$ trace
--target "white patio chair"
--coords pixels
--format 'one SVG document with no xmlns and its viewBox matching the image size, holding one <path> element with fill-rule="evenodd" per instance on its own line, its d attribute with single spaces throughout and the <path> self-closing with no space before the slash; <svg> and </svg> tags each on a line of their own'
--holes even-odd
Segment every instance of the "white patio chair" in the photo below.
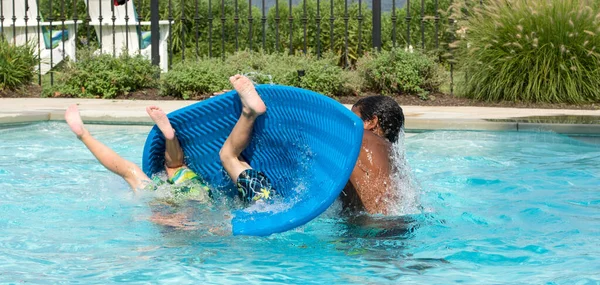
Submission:
<svg viewBox="0 0 600 285">
<path fill-rule="evenodd" d="M 101 41 L 101 53 L 120 55 L 123 50 L 127 50 L 131 56 L 140 53 L 147 58 L 151 60 L 151 33 L 148 31 L 141 31 L 140 26 L 150 26 L 152 22 L 146 21 L 138 22 L 137 15 L 133 1 L 129 1 L 125 4 L 120 6 L 113 6 L 112 0 L 89 0 L 88 12 L 91 19 L 90 25 L 94 26 L 96 33 Z M 167 41 L 169 34 L 169 20 L 159 21 L 159 40 L 160 68 L 165 73 L 168 69 L 168 48 Z M 115 20 L 113 26 L 113 7 Z"/>
<path fill-rule="evenodd" d="M 39 16 L 42 20 L 39 24 L 39 34 L 38 31 L 38 9 L 36 0 L 1 0 L 1 6 L 4 18 L 0 27 L 0 32 L 4 35 L 8 42 L 17 45 L 23 45 L 27 43 L 34 45 L 34 49 L 37 53 L 39 48 L 39 56 L 41 60 L 41 68 L 40 73 L 45 74 L 53 67 L 62 61 L 68 56 L 71 60 L 76 61 L 75 22 L 71 20 L 64 22 L 64 31 L 62 21 L 52 21 L 52 34 L 50 34 L 50 23 L 43 21 L 43 17 Z M 78 20 L 78 24 L 83 23 Z"/>
</svg>

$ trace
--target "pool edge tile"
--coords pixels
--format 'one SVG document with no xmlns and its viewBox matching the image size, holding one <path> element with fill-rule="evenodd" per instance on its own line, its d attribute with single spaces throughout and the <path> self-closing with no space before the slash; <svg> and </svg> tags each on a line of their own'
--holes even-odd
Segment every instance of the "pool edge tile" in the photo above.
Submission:
<svg viewBox="0 0 600 285">
<path fill-rule="evenodd" d="M 0 124 L 9 124 L 30 123 L 44 121 L 49 121 L 50 114 L 46 112 L 22 112 L 20 113 L 0 113 Z"/>
<path fill-rule="evenodd" d="M 509 122 L 491 122 L 483 120 L 464 119 L 460 120 L 452 119 L 408 119 L 405 126 L 407 131 L 414 130 L 470 130 L 493 131 L 518 131 L 517 123 Z"/>
<path fill-rule="evenodd" d="M 600 125 L 588 124 L 556 124 L 534 123 L 518 123 L 518 127 L 519 131 L 550 131 L 562 134 L 591 134 L 600 135 Z"/>
</svg>

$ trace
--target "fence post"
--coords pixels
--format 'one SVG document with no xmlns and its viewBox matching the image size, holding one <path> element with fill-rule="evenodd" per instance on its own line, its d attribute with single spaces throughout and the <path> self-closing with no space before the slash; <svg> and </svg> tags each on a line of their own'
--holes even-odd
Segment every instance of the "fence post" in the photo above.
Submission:
<svg viewBox="0 0 600 285">
<path fill-rule="evenodd" d="M 381 39 L 381 0 L 373 0 L 372 5 L 373 3 L 372 14 L 372 30 L 373 48 L 378 51 L 380 51 L 382 42 Z"/>
<path fill-rule="evenodd" d="M 159 42 L 160 35 L 159 26 L 159 0 L 151 0 L 151 36 L 151 54 L 152 64 L 156 66 L 160 65 Z"/>
</svg>

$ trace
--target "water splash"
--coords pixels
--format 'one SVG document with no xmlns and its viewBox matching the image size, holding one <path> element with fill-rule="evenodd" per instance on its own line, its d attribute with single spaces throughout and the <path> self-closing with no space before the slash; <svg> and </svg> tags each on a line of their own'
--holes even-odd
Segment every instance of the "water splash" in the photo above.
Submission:
<svg viewBox="0 0 600 285">
<path fill-rule="evenodd" d="M 244 212 L 251 213 L 260 213 L 264 212 L 269 213 L 273 213 L 284 212 L 290 209 L 295 203 L 295 201 L 290 202 L 285 200 L 281 197 L 275 197 L 270 201 L 266 202 L 261 200 L 254 202 L 249 206 L 243 209 Z"/>
<path fill-rule="evenodd" d="M 252 71 L 254 72 L 247 72 L 243 74 L 243 75 L 247 77 L 251 80 L 254 85 L 263 84 L 275 85 L 274 84 L 272 75 L 268 74 L 264 74 L 259 72 Z"/>
<path fill-rule="evenodd" d="M 162 171 L 154 175 L 160 180 L 164 182 L 150 181 L 149 189 L 153 189 L 153 191 L 145 191 L 142 188 L 140 192 L 145 196 L 152 197 L 174 205 L 182 204 L 189 200 L 191 200 L 205 204 L 210 204 L 212 200 L 208 191 L 201 189 L 199 191 L 191 193 L 191 189 L 197 188 L 202 188 L 200 184 L 194 180 L 190 180 L 174 185 L 166 182 L 168 178 L 166 171 Z"/>
<path fill-rule="evenodd" d="M 389 213 L 392 215 L 407 215 L 421 213 L 422 210 L 419 197 L 421 192 L 421 188 L 413 174 L 412 170 L 406 159 L 405 136 L 404 129 L 402 129 L 399 134 L 399 138 L 392 146 L 391 154 L 394 169 L 391 182 L 395 184 L 394 190 L 396 191 L 391 196 L 391 201 L 387 201 L 390 206 Z"/>
</svg>

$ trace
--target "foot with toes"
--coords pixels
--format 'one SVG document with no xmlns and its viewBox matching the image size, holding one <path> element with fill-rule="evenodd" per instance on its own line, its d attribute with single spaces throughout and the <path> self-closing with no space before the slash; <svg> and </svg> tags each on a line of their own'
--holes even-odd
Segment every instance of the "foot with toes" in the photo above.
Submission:
<svg viewBox="0 0 600 285">
<path fill-rule="evenodd" d="M 78 108 L 76 104 L 72 104 L 74 105 L 69 106 L 65 113 L 65 119 L 71 130 L 76 136 L 80 139 L 86 134 L 89 132 L 85 129 L 84 124 L 81 118 Z"/>
<path fill-rule="evenodd" d="M 263 101 L 260 97 L 255 88 L 251 80 L 245 76 L 237 74 L 229 78 L 232 85 L 237 92 L 241 100 L 243 108 L 242 111 L 245 116 L 253 117 L 257 117 L 261 115 L 266 112 L 266 106 Z"/>
<path fill-rule="evenodd" d="M 152 119 L 161 131 L 167 140 L 171 140 L 175 137 L 175 133 L 165 112 L 160 108 L 156 106 L 148 106 L 146 110 L 148 114 Z"/>
</svg>

